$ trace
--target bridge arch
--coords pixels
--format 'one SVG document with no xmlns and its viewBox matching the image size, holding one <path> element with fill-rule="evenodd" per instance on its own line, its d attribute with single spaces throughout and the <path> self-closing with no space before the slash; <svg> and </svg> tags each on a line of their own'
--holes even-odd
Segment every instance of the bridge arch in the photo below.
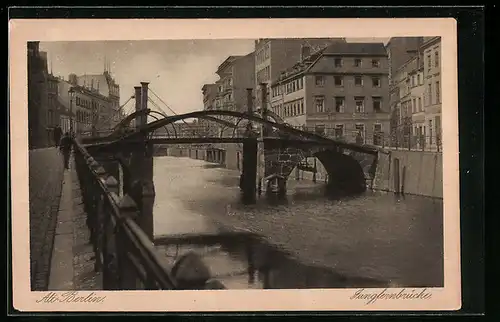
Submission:
<svg viewBox="0 0 500 322">
<path fill-rule="evenodd" d="M 288 180 L 294 169 L 305 159 L 311 157 L 315 157 L 322 164 L 328 175 L 327 187 L 330 192 L 335 195 L 350 195 L 362 193 L 366 190 L 366 177 L 367 171 L 365 171 L 359 161 L 351 156 L 336 148 L 320 147 L 307 148 L 289 147 L 282 149 L 269 144 L 265 148 L 264 156 L 265 164 L 264 178 L 272 178 L 277 175 L 283 179 L 280 180 Z M 268 184 L 268 181 L 263 184 Z"/>
</svg>

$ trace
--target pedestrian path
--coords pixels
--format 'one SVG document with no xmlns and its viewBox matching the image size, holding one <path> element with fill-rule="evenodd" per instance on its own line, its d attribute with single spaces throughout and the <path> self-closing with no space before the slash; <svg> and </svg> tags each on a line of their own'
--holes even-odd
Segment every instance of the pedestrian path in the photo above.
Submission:
<svg viewBox="0 0 500 322">
<path fill-rule="evenodd" d="M 65 170 L 56 228 L 52 256 L 48 291 L 77 290 L 97 290 L 102 288 L 102 282 L 100 274 L 94 271 L 94 254 L 92 245 L 89 242 L 89 230 L 86 225 L 86 215 L 82 205 L 80 188 L 78 182 L 73 160 L 70 160 L 70 170 Z"/>
</svg>

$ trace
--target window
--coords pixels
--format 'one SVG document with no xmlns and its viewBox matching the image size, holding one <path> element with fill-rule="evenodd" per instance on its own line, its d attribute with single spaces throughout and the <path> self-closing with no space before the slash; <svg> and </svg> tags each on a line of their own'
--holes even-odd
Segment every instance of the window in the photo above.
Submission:
<svg viewBox="0 0 500 322">
<path fill-rule="evenodd" d="M 301 77 L 299 80 L 299 88 L 302 89 L 303 87 L 303 80 Z"/>
<path fill-rule="evenodd" d="M 382 145 L 382 138 L 383 140 L 382 131 L 382 125 L 378 123 L 373 125 L 373 144 L 376 145 Z"/>
<path fill-rule="evenodd" d="M 342 124 L 336 124 L 335 127 L 334 132 L 335 138 L 342 138 L 344 135 L 344 125 Z"/>
<path fill-rule="evenodd" d="M 428 105 L 432 105 L 432 88 L 431 84 L 428 84 Z"/>
<path fill-rule="evenodd" d="M 340 58 L 335 58 L 334 63 L 335 67 L 342 67 L 342 59 Z"/>
<path fill-rule="evenodd" d="M 435 67 L 439 67 L 439 53 L 437 50 L 435 53 L 435 58 L 434 65 Z"/>
<path fill-rule="evenodd" d="M 364 124 L 356 124 L 355 127 L 356 143 L 361 144 L 365 143 L 364 142 L 365 127 Z"/>
<path fill-rule="evenodd" d="M 354 77 L 355 81 L 355 85 L 358 86 L 362 86 L 363 84 L 363 77 L 361 76 L 356 76 Z"/>
<path fill-rule="evenodd" d="M 381 84 L 380 79 L 379 77 L 373 77 L 372 79 L 373 87 L 380 87 Z"/>
<path fill-rule="evenodd" d="M 372 59 L 372 67 L 380 67 L 380 61 L 377 59 Z"/>
<path fill-rule="evenodd" d="M 416 113 L 417 112 L 417 108 L 416 99 L 412 99 L 412 113 Z"/>
<path fill-rule="evenodd" d="M 428 71 L 430 71 L 432 62 L 431 61 L 431 55 L 429 55 L 431 54 L 427 55 L 427 67 Z"/>
<path fill-rule="evenodd" d="M 324 135 L 325 133 L 325 125 L 321 124 L 316 124 L 315 127 L 315 133 L 320 135 Z"/>
<path fill-rule="evenodd" d="M 342 76 L 334 76 L 334 80 L 335 86 L 343 86 L 343 80 Z"/>
<path fill-rule="evenodd" d="M 380 97 L 374 97 L 372 98 L 373 102 L 373 110 L 376 112 L 382 112 L 382 98 Z"/>
<path fill-rule="evenodd" d="M 429 144 L 433 145 L 432 144 L 433 139 L 432 141 L 433 132 L 432 121 L 432 120 L 430 120 L 428 121 L 429 125 L 428 124 L 429 128 Z"/>
<path fill-rule="evenodd" d="M 358 113 L 363 113 L 364 111 L 364 97 L 355 97 L 355 112 Z"/>
<path fill-rule="evenodd" d="M 436 89 L 435 87 L 436 93 L 436 103 L 440 103 L 440 81 L 436 81 L 436 85 L 435 83 Z"/>
<path fill-rule="evenodd" d="M 422 101 L 420 97 L 418 99 L 418 110 L 419 112 L 423 110 L 422 107 Z"/>
<path fill-rule="evenodd" d="M 316 86 L 323 86 L 324 84 L 324 77 L 322 76 L 316 76 L 315 78 L 315 82 Z"/>
<path fill-rule="evenodd" d="M 357 67 L 361 67 L 362 61 L 362 60 L 358 58 L 359 59 L 354 59 L 354 66 Z"/>
<path fill-rule="evenodd" d="M 419 74 L 417 75 L 418 85 L 422 84 L 421 83 L 421 74 Z"/>
<path fill-rule="evenodd" d="M 344 106 L 345 98 L 343 97 L 336 97 L 335 100 L 335 111 L 338 113 L 343 113 L 344 111 Z"/>
<path fill-rule="evenodd" d="M 325 111 L 324 97 L 322 96 L 316 96 L 315 99 L 316 112 L 320 112 L 320 113 Z"/>
</svg>

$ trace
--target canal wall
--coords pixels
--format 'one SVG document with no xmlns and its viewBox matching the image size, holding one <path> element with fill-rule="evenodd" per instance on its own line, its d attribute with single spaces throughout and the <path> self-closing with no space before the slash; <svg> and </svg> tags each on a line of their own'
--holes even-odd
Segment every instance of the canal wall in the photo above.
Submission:
<svg viewBox="0 0 500 322">
<path fill-rule="evenodd" d="M 442 153 L 438 152 L 415 151 L 401 150 L 392 150 L 387 153 L 379 153 L 377 169 L 375 175 L 372 186 L 373 190 L 419 195 L 437 198 L 443 198 L 443 172 Z M 214 147 L 190 147 L 184 146 L 170 147 L 161 151 L 166 151 L 164 155 L 179 157 L 187 157 L 191 158 L 219 164 L 231 170 L 242 170 L 242 151 L 240 145 L 228 144 L 221 144 Z M 290 175 L 290 179 L 298 179 L 313 180 L 314 176 L 312 172 L 294 170 Z M 327 172 L 321 162 L 317 162 L 317 167 L 316 180 L 320 182 L 327 180 Z"/>
<path fill-rule="evenodd" d="M 443 172 L 442 153 L 437 152 L 393 150 L 388 153 L 379 153 L 378 165 L 373 184 L 373 189 L 392 192 L 419 195 L 437 198 L 443 198 Z"/>
</svg>

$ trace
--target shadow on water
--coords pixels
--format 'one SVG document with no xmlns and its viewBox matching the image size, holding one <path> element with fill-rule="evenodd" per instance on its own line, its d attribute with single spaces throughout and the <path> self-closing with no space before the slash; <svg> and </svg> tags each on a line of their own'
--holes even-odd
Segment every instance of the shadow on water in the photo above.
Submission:
<svg viewBox="0 0 500 322">
<path fill-rule="evenodd" d="M 290 253 L 266 242 L 259 235 L 250 233 L 238 233 L 227 231 L 222 231 L 218 234 L 209 236 L 180 236 L 169 239 L 163 239 L 161 244 L 167 243 L 181 245 L 196 245 L 204 247 L 219 246 L 216 251 L 227 253 L 235 262 L 244 263 L 247 267 L 246 272 L 238 273 L 240 277 L 245 278 L 249 288 L 255 288 L 274 289 L 300 289 L 323 288 L 378 288 L 389 287 L 389 282 L 365 277 L 350 276 L 338 273 L 334 269 L 322 266 L 307 265 L 294 258 Z M 223 281 L 226 276 L 217 271 L 212 271 L 212 276 Z"/>
</svg>

